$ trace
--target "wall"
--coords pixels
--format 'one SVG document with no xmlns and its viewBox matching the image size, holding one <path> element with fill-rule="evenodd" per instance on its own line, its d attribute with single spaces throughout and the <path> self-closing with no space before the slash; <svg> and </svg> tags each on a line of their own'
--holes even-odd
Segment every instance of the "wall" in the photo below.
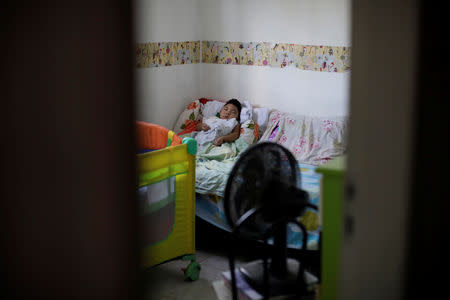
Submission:
<svg viewBox="0 0 450 300">
<path fill-rule="evenodd" d="M 281 69 L 246 66 L 228 66 L 209 64 L 201 64 L 200 83 L 201 95 L 212 98 L 236 98 L 240 100 L 247 100 L 254 104 L 276 108 L 282 111 L 311 115 L 336 115 L 340 116 L 347 115 L 349 94 L 348 85 L 350 73 L 339 74 L 308 71 L 301 71 L 295 68 Z"/>
<path fill-rule="evenodd" d="M 303 1 L 287 0 L 274 1 L 266 0 L 174 0 L 170 1 L 156 0 L 148 1 L 140 0 L 135 2 L 135 13 L 136 43 L 172 41 L 210 41 L 294 43 L 305 45 L 350 46 L 350 0 L 307 0 Z M 138 119 L 157 123 L 171 128 L 177 117 L 189 100 L 204 97 L 227 99 L 234 97 L 243 100 L 248 100 L 253 103 L 299 114 L 320 115 L 348 115 L 348 105 L 350 72 L 336 73 L 309 71 L 292 68 L 275 68 L 254 66 L 209 64 L 198 64 L 136 69 L 136 84 Z"/>
<path fill-rule="evenodd" d="M 135 87 L 137 103 L 137 119 L 140 120 L 159 124 L 168 128 L 172 128 L 176 118 L 189 100 L 197 98 L 200 94 L 198 82 L 200 69 L 198 65 L 179 65 L 170 67 L 150 68 L 135 68 Z M 200 30 L 198 0 L 139 0 L 134 2 L 135 32 L 135 43 L 153 42 L 197 41 L 201 39 Z"/>
<path fill-rule="evenodd" d="M 306 45 L 350 46 L 351 23 L 350 0 L 308 0 L 304 1 L 282 0 L 278 1 L 262 0 L 199 0 L 202 19 L 201 34 L 203 40 L 254 42 L 271 42 L 294 43 Z M 205 97 L 220 98 L 235 98 L 300 114 L 325 115 L 348 115 L 349 88 L 350 72 L 342 73 L 315 72 L 289 68 L 268 68 L 253 66 L 242 66 L 203 64 L 200 67 L 200 94 Z"/>
</svg>

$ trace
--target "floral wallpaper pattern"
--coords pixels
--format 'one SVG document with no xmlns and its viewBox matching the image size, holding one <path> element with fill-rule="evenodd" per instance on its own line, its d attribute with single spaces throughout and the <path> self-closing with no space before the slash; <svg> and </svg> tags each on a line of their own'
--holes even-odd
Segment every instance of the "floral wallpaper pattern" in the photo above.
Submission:
<svg viewBox="0 0 450 300">
<path fill-rule="evenodd" d="M 206 41 L 202 41 L 202 62 L 205 63 L 228 64 L 241 65 L 247 65 L 268 66 L 270 63 L 271 51 L 269 43 L 255 43 L 251 42 L 247 43 L 235 42 Z"/>
<path fill-rule="evenodd" d="M 255 42 L 246 43 L 242 42 L 202 41 L 202 63 L 226 64 L 245 65 L 267 66 L 281 68 L 289 67 L 290 66 L 305 70 L 332 72 L 344 72 L 350 69 L 350 48 L 339 46 L 319 46 L 281 43 Z"/>
<path fill-rule="evenodd" d="M 341 73 L 350 70 L 351 66 L 350 61 L 351 48 L 342 46 L 320 46 L 280 43 L 258 42 L 199 41 L 190 41 L 186 42 L 166 42 L 137 44 L 136 51 L 137 56 L 135 65 L 139 68 L 167 66 L 185 64 L 203 63 L 222 64 L 245 65 L 280 68 L 293 67 L 305 70 L 328 72 L 337 72 Z"/>
<path fill-rule="evenodd" d="M 187 41 L 185 42 L 161 42 L 139 43 L 136 46 L 136 67 L 139 68 L 158 67 L 185 64 L 192 64 L 200 62 L 200 41 Z"/>
</svg>

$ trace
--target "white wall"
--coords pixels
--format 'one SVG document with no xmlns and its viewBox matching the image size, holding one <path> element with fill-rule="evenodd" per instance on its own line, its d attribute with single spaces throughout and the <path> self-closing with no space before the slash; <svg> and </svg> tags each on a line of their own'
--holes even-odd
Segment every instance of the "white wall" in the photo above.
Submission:
<svg viewBox="0 0 450 300">
<path fill-rule="evenodd" d="M 200 7 L 203 26 L 201 26 L 202 40 L 210 40 L 247 42 L 280 42 L 310 45 L 351 46 L 351 0 L 281 0 L 277 1 L 267 0 L 200 0 Z M 299 114 L 324 115 L 335 115 L 340 116 L 348 114 L 350 73 L 335 73 L 308 71 L 293 68 L 280 68 L 202 64 L 200 74 L 200 96 L 225 99 L 234 97 L 240 100 L 247 100 L 253 103 Z"/>
<path fill-rule="evenodd" d="M 135 76 L 135 84 L 137 104 L 137 119 L 140 120 L 159 124 L 167 128 L 172 128 L 177 117 L 184 107 L 190 100 L 198 98 L 199 93 L 199 64 L 194 65 L 180 65 L 157 68 L 148 68 L 136 69 Z M 172 41 L 201 41 L 201 25 L 199 21 L 199 11 L 198 0 L 134 0 L 135 38 L 136 43 Z"/>
<path fill-rule="evenodd" d="M 136 84 L 137 112 L 137 119 L 144 121 L 158 124 L 167 128 L 172 128 L 178 116 L 183 110 L 188 102 L 198 98 L 199 92 L 198 78 L 200 69 L 198 64 L 193 65 L 179 65 L 167 67 L 137 69 L 135 73 Z"/>
<path fill-rule="evenodd" d="M 259 106 L 265 106 L 292 113 L 323 116 L 342 116 L 348 114 L 348 106 L 350 72 L 344 73 L 328 73 L 309 71 L 304 71 L 294 68 L 276 68 L 249 66 L 202 64 L 199 84 L 202 96 L 215 99 L 221 99 L 236 98 L 242 101 L 247 100 Z"/>
<path fill-rule="evenodd" d="M 351 46 L 350 37 L 351 23 L 350 0 L 211 0 L 135 0 L 135 42 L 185 41 L 206 40 L 253 42 L 283 42 L 312 45 Z M 232 97 L 258 104 L 300 114 L 327 115 L 348 115 L 348 106 L 350 73 L 335 73 L 308 71 L 292 68 L 281 69 L 267 67 L 202 64 L 136 69 L 137 115 L 138 119 L 159 124 L 171 128 L 179 114 L 190 100 L 202 97 L 228 99 Z"/>
<path fill-rule="evenodd" d="M 201 30 L 199 0 L 134 0 L 134 7 L 135 31 L 135 38 L 136 42 L 151 42 L 174 41 L 192 41 L 201 39 Z"/>
<path fill-rule="evenodd" d="M 201 26 L 202 34 L 202 39 L 207 40 L 254 42 L 278 42 L 335 46 L 349 46 L 351 33 L 351 0 L 221 0 L 199 0 L 203 26 Z"/>
</svg>

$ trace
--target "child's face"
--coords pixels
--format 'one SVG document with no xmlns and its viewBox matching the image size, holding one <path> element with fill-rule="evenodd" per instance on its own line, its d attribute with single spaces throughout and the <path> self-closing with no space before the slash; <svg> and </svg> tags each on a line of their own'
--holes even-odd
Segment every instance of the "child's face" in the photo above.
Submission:
<svg viewBox="0 0 450 300">
<path fill-rule="evenodd" d="M 223 119 L 230 119 L 235 118 L 237 119 L 239 115 L 238 110 L 238 108 L 234 105 L 230 103 L 230 104 L 225 105 L 221 110 L 220 113 L 220 118 Z"/>
</svg>

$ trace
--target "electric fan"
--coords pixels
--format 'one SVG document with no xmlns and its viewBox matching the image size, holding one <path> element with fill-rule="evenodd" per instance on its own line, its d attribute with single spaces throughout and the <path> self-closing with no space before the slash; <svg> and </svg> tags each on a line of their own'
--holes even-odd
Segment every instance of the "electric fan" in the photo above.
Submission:
<svg viewBox="0 0 450 300">
<path fill-rule="evenodd" d="M 305 277 L 303 265 L 298 261 L 287 257 L 287 246 L 286 227 L 289 222 L 295 222 L 303 232 L 303 250 L 306 244 L 306 231 L 303 225 L 296 220 L 308 205 L 308 194 L 296 186 L 298 163 L 290 151 L 278 144 L 270 142 L 263 142 L 253 145 L 243 152 L 232 169 L 227 182 L 224 197 L 224 206 L 226 217 L 233 230 L 233 234 L 253 239 L 267 241 L 269 237 L 273 237 L 273 251 L 268 259 L 254 261 L 242 266 L 238 269 L 253 288 L 266 296 L 272 296 L 298 294 L 305 289 Z M 236 293 L 234 269 L 234 260 L 230 254 L 230 266 L 232 277 L 233 296 L 236 300 Z"/>
</svg>

